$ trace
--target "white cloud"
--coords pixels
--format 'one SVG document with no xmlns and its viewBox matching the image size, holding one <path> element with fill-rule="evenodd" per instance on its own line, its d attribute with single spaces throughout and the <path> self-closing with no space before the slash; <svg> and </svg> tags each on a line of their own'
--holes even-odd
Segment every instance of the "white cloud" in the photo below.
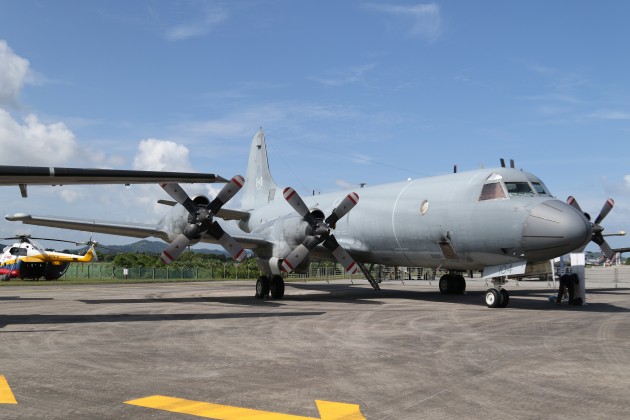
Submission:
<svg viewBox="0 0 630 420">
<path fill-rule="evenodd" d="M 76 187 L 70 188 L 66 186 L 56 192 L 66 203 L 70 204 L 78 202 L 86 197 L 85 190 L 84 192 L 85 187 Z"/>
<path fill-rule="evenodd" d="M 4 40 L 0 40 L 0 104 L 12 104 L 16 102 L 19 96 L 20 91 L 29 73 L 29 61 L 16 55 Z"/>
<path fill-rule="evenodd" d="M 134 159 L 133 168 L 137 170 L 173 171 L 193 172 L 189 157 L 189 148 L 169 140 L 147 139 L 141 141 L 138 146 L 138 151 Z M 133 192 L 124 190 L 121 194 L 121 201 L 130 209 L 141 209 L 146 213 L 147 209 L 152 209 L 153 213 L 161 218 L 172 217 L 173 208 L 156 203 L 160 199 L 172 200 L 167 193 L 153 185 L 136 185 Z M 206 194 L 213 190 L 205 189 L 201 184 L 187 184 L 183 188 L 191 197 L 200 194 Z M 179 221 L 182 217 L 176 217 Z"/>
<path fill-rule="evenodd" d="M 184 146 L 171 141 L 154 139 L 147 139 L 141 141 L 138 147 L 138 153 L 134 159 L 133 168 L 139 170 L 170 171 L 192 171 L 191 165 L 189 159 L 189 150 Z"/>
<path fill-rule="evenodd" d="M 76 156 L 78 147 L 73 133 L 61 122 L 46 125 L 40 122 L 36 116 L 32 114 L 25 117 L 23 125 L 17 121 L 6 111 L 0 108 L 0 148 L 2 152 L 0 156 L 0 163 L 14 165 L 56 165 L 69 160 Z"/>
<path fill-rule="evenodd" d="M 409 31 L 409 35 L 413 37 L 422 38 L 430 42 L 437 40 L 442 32 L 442 20 L 439 5 L 434 3 L 426 4 L 408 5 L 390 4 L 370 3 L 365 6 L 372 10 L 399 17 L 411 19 L 412 25 Z"/>
</svg>

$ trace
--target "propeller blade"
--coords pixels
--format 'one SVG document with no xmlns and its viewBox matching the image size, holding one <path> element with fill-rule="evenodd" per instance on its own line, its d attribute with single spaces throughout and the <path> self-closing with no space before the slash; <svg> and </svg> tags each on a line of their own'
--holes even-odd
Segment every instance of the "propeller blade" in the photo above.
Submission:
<svg viewBox="0 0 630 420">
<path fill-rule="evenodd" d="M 283 190 L 283 195 L 285 199 L 297 213 L 301 216 L 312 226 L 315 222 L 306 205 L 298 193 L 291 187 L 288 187 Z"/>
<path fill-rule="evenodd" d="M 614 253 L 611 248 L 606 241 L 601 232 L 599 232 L 595 233 L 592 238 L 592 241 L 596 243 L 600 248 L 602 253 L 606 258 L 610 258 L 612 257 Z"/>
<path fill-rule="evenodd" d="M 336 260 L 343 265 L 347 273 L 352 274 L 357 273 L 358 267 L 347 251 L 340 246 L 334 236 L 330 234 L 330 230 L 340 218 L 344 217 L 358 202 L 359 196 L 355 192 L 348 194 L 324 221 L 317 221 L 309 211 L 308 208 L 302 199 L 293 188 L 287 187 L 283 192 L 284 198 L 299 215 L 311 226 L 313 235 L 306 236 L 302 244 L 295 249 L 284 259 L 281 267 L 284 271 L 289 272 L 293 271 L 308 255 L 311 250 L 321 243 L 331 251 Z"/>
<path fill-rule="evenodd" d="M 171 263 L 180 256 L 189 245 L 192 240 L 182 233 L 175 238 L 167 247 L 160 256 L 161 261 L 166 265 Z"/>
<path fill-rule="evenodd" d="M 193 202 L 185 191 L 181 188 L 179 184 L 175 183 L 165 183 L 160 185 L 170 196 L 183 206 L 184 206 L 189 213 L 194 215 L 197 210 L 197 206 Z"/>
<path fill-rule="evenodd" d="M 342 247 L 339 244 L 335 238 L 334 235 L 330 235 L 323 243 L 324 246 L 331 251 L 336 260 L 342 265 L 348 274 L 354 274 L 360 269 L 355 262 L 346 250 Z"/>
<path fill-rule="evenodd" d="M 246 256 L 245 250 L 240 246 L 236 240 L 231 237 L 228 233 L 223 230 L 219 224 L 215 220 L 207 231 L 213 237 L 218 240 L 219 244 L 228 252 L 233 259 L 239 262 L 243 260 Z"/>
<path fill-rule="evenodd" d="M 594 223 L 599 224 L 609 213 L 613 207 L 614 205 L 614 200 L 611 198 L 609 198 L 604 205 L 601 210 L 600 213 L 596 219 Z"/>
<path fill-rule="evenodd" d="M 608 259 L 610 259 L 613 257 L 614 253 L 611 248 L 605 240 L 600 246 L 601 251 L 604 256 Z"/>
<path fill-rule="evenodd" d="M 569 196 L 567 199 L 567 203 L 582 213 L 583 213 L 577 201 L 573 196 Z"/>
<path fill-rule="evenodd" d="M 292 272 L 298 266 L 306 259 L 310 251 L 305 245 L 301 244 L 293 250 L 288 256 L 284 258 L 281 267 L 282 270 L 288 273 Z"/>
<path fill-rule="evenodd" d="M 359 201 L 359 195 L 353 192 L 348 194 L 326 219 L 325 222 L 330 226 L 334 226 L 338 220 L 345 216 Z"/>
<path fill-rule="evenodd" d="M 216 215 L 223 205 L 229 201 L 242 187 L 244 184 L 244 179 L 241 175 L 236 175 L 225 185 L 217 195 L 214 200 L 210 203 L 209 208 L 212 213 Z"/>
</svg>

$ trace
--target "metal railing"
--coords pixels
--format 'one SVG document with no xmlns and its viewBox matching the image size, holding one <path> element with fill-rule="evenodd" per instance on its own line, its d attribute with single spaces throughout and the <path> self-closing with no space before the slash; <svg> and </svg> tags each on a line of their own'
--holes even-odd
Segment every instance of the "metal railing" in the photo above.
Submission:
<svg viewBox="0 0 630 420">
<path fill-rule="evenodd" d="M 209 268 L 205 267 L 126 267 L 119 267 L 109 263 L 71 264 L 61 279 L 90 278 L 140 279 L 155 280 L 163 279 L 202 280 L 233 280 L 256 279 L 260 274 L 259 270 L 249 265 L 236 263 L 228 261 Z M 372 272 L 377 281 L 402 281 L 417 280 L 434 281 L 447 271 L 415 267 L 392 267 L 379 265 L 373 267 Z M 604 267 L 600 266 L 587 267 L 585 271 L 587 282 L 602 283 L 610 284 L 621 287 L 630 287 L 630 266 L 626 265 Z M 286 277 L 293 280 L 312 279 L 326 280 L 345 279 L 364 279 L 363 274 L 359 273 L 351 276 L 345 273 L 340 265 L 323 265 L 317 262 L 311 262 L 305 274 L 292 273 Z M 480 273 L 474 273 L 472 279 L 480 278 Z"/>
</svg>

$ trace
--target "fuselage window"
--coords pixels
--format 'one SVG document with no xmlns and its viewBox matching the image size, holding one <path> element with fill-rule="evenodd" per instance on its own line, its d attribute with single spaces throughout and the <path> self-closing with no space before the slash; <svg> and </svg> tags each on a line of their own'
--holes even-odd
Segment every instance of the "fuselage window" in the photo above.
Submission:
<svg viewBox="0 0 630 420">
<path fill-rule="evenodd" d="M 505 182 L 506 188 L 510 197 L 517 196 L 521 196 L 532 195 L 534 194 L 530 186 L 527 182 Z"/>
<path fill-rule="evenodd" d="M 484 184 L 479 198 L 480 201 L 487 200 L 506 198 L 505 193 L 502 187 L 500 182 L 495 182 L 493 183 Z"/>
</svg>

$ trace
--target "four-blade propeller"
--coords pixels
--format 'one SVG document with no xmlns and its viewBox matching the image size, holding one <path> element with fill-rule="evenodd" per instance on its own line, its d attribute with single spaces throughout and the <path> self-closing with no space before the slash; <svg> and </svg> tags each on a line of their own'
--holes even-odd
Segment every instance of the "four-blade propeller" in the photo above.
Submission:
<svg viewBox="0 0 630 420">
<path fill-rule="evenodd" d="M 194 202 L 182 188 L 176 183 L 165 183 L 160 186 L 189 212 L 188 224 L 182 233 L 173 240 L 162 253 L 160 257 L 164 264 L 169 264 L 179 257 L 192 241 L 200 238 L 202 234 L 207 233 L 218 241 L 221 246 L 237 261 L 241 261 L 245 258 L 246 254 L 243 248 L 227 233 L 220 226 L 213 218 L 218 212 L 243 186 L 244 180 L 243 176 L 237 175 L 229 181 L 209 204 L 205 205 Z"/>
<path fill-rule="evenodd" d="M 604 238 L 603 233 L 604 229 L 600 224 L 613 208 L 614 204 L 614 200 L 610 197 L 605 203 L 595 221 L 591 222 L 592 228 L 592 236 L 591 240 L 599 246 L 603 255 L 607 258 L 611 258 L 614 253 Z M 588 213 L 583 212 L 576 200 L 572 195 L 567 198 L 567 203 L 585 215 L 585 216 L 590 222 L 591 218 Z"/>
<path fill-rule="evenodd" d="M 287 187 L 283 193 L 284 197 L 293 208 L 309 225 L 306 236 L 302 243 L 291 252 L 283 261 L 281 267 L 285 272 L 290 273 L 304 261 L 312 250 L 320 244 L 327 248 L 331 252 L 338 262 L 342 264 L 348 274 L 355 274 L 359 268 L 347 251 L 341 247 L 331 232 L 335 227 L 336 222 L 343 217 L 357 204 L 359 197 L 355 192 L 348 194 L 326 219 L 323 220 L 315 218 L 302 199 L 293 188 Z"/>
</svg>

